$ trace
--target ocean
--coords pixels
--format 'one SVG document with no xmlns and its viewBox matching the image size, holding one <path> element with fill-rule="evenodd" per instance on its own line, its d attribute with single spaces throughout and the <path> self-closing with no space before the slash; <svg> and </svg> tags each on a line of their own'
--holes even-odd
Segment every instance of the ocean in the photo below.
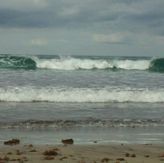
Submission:
<svg viewBox="0 0 164 163">
<path fill-rule="evenodd" d="M 73 138 L 76 144 L 94 144 L 95 142 L 100 144 L 115 143 L 163 143 L 164 141 L 164 59 L 151 57 L 130 57 L 86 56 L 60 56 L 38 55 L 32 56 L 4 55 L 0 55 L 0 143 L 11 138 L 19 138 L 23 143 L 46 144 L 60 144 L 62 139 Z"/>
</svg>

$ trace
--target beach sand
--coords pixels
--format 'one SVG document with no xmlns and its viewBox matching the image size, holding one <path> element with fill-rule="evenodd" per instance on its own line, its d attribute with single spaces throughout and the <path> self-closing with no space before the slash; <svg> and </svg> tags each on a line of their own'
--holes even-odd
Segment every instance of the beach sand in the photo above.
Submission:
<svg viewBox="0 0 164 163">
<path fill-rule="evenodd" d="M 150 144 L 140 145 L 129 145 L 125 144 L 115 145 L 102 145 L 96 144 L 94 145 L 51 145 L 53 146 L 47 145 L 12 145 L 14 146 L 2 145 L 0 147 L 0 163 L 15 162 L 22 163 L 26 162 L 31 163 L 45 163 L 49 162 L 50 163 L 52 162 L 59 163 L 107 163 L 105 162 L 114 163 L 159 163 L 164 162 L 164 145 L 154 145 Z"/>
</svg>

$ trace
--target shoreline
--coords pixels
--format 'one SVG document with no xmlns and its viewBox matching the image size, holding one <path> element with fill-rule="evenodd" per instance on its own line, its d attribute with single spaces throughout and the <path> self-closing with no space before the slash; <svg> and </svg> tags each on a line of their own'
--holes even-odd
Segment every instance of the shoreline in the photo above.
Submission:
<svg viewBox="0 0 164 163">
<path fill-rule="evenodd" d="M 22 144 L 18 145 L 11 145 L 13 146 L 5 145 L 0 145 L 0 163 L 6 163 L 11 161 L 14 162 L 25 163 L 23 162 L 36 163 L 44 163 L 51 162 L 62 163 L 60 162 L 67 163 L 100 163 L 104 162 L 104 163 L 108 162 L 113 163 L 143 163 L 141 162 L 148 163 L 159 163 L 164 161 L 164 144 L 160 145 L 154 144 L 115 144 L 101 145 L 97 144 L 89 145 L 75 145 L 77 144 L 69 145 L 35 145 L 29 144 L 31 145 L 25 145 Z"/>
</svg>

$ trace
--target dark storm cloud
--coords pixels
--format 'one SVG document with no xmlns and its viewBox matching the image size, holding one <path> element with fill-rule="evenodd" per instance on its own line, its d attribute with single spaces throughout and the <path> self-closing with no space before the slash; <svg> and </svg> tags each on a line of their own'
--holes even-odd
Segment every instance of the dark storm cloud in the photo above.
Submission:
<svg viewBox="0 0 164 163">
<path fill-rule="evenodd" d="M 43 11 L 36 11 L 31 12 L 15 10 L 11 9 L 0 9 L 0 26 L 3 27 L 10 27 L 8 28 L 17 27 L 27 27 L 25 28 L 32 27 L 37 27 L 35 28 L 42 27 L 46 27 L 51 25 L 51 23 L 50 19 L 46 19 L 47 11 L 46 13 Z"/>
<path fill-rule="evenodd" d="M 161 3 L 161 6 L 154 6 L 154 8 L 151 8 L 145 11 L 143 9 L 141 12 L 135 13 L 128 14 L 130 13 L 128 13 L 122 16 L 122 19 L 120 22 L 122 21 L 122 25 L 123 23 L 126 27 L 127 26 L 126 24 L 128 24 L 131 28 L 132 29 L 138 29 L 138 31 L 144 31 L 144 30 L 148 32 L 152 32 L 156 34 L 159 34 L 164 32 L 164 13 L 163 6 L 164 8 L 164 3 Z"/>
<path fill-rule="evenodd" d="M 114 31 L 115 27 L 119 31 L 128 29 L 133 31 L 133 29 L 142 30 L 146 29 L 149 31 L 156 33 L 163 33 L 164 25 L 164 11 L 163 13 L 164 1 L 162 0 L 108 0 L 85 0 L 87 1 L 71 0 L 67 1 L 63 0 L 58 1 L 52 0 L 47 0 L 46 3 L 48 4 L 43 7 L 38 9 L 37 6 L 34 7 L 31 0 L 31 8 L 33 8 L 29 10 L 24 6 L 19 6 L 19 2 L 13 9 L 11 5 L 7 8 L 7 4 L 5 1 L 5 9 L 2 5 L 0 8 L 0 27 L 6 27 L 10 28 L 14 27 L 21 28 L 45 28 L 43 27 L 52 28 L 58 27 L 61 28 L 68 28 L 66 27 L 75 28 L 92 27 L 97 28 L 101 28 L 106 30 L 112 27 Z M 37 1 L 38 6 L 41 2 Z"/>
<path fill-rule="evenodd" d="M 131 27 L 133 28 L 138 27 L 142 29 L 140 30 L 144 30 L 145 27 L 149 32 L 149 30 L 154 33 L 159 34 L 163 33 L 164 31 L 164 12 L 147 12 L 149 13 L 144 13 L 134 14 L 128 15 L 123 18 L 124 20 L 124 22 L 130 22 Z"/>
<path fill-rule="evenodd" d="M 113 21 L 118 18 L 118 14 L 111 14 L 105 13 L 101 14 L 101 12 L 94 9 L 84 8 L 76 13 L 67 13 L 69 14 L 63 12 L 63 14 L 61 13 L 59 8 L 55 8 L 50 8 L 45 10 L 33 11 L 26 11 L 11 9 L 4 9 L 0 8 L 0 26 L 3 27 L 10 27 L 8 28 L 17 27 L 23 28 L 26 27 L 36 28 L 43 27 L 58 27 L 73 26 L 73 27 L 90 25 L 93 23 L 101 22 L 106 21 Z"/>
</svg>

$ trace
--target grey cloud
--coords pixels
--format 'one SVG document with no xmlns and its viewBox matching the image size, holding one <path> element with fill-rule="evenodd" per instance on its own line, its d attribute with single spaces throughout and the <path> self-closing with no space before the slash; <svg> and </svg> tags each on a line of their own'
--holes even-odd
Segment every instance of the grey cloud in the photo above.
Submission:
<svg viewBox="0 0 164 163">
<path fill-rule="evenodd" d="M 107 13 L 105 14 L 103 13 L 102 15 L 98 10 L 98 13 L 96 13 L 96 11 L 85 9 L 74 14 L 70 15 L 60 15 L 58 9 L 51 10 L 35 11 L 29 11 L 31 12 L 25 11 L 20 11 L 12 9 L 0 9 L 0 26 L 3 27 L 31 27 L 35 28 L 44 27 L 53 27 L 78 26 L 85 25 L 97 22 L 108 21 L 112 21 L 116 19 L 118 15 L 114 14 L 108 15 Z"/>
<path fill-rule="evenodd" d="M 164 12 L 158 11 L 154 11 L 154 10 L 152 11 L 145 12 L 143 13 L 131 14 L 127 14 L 123 16 L 122 17 L 120 23 L 123 22 L 124 25 L 127 26 L 126 24 L 129 24 L 129 26 L 128 28 L 133 31 L 141 32 L 144 31 L 148 33 L 153 33 L 159 35 L 157 34 L 162 34 L 164 31 Z"/>
<path fill-rule="evenodd" d="M 44 25 L 44 24 L 41 19 L 40 17 L 39 19 L 39 13 L 31 13 L 33 14 L 26 12 L 20 11 L 9 9 L 0 9 L 0 26 L 3 27 L 32 27 L 34 26 L 39 27 L 40 25 Z"/>
<path fill-rule="evenodd" d="M 65 25 L 69 24 L 76 25 L 80 24 L 81 25 L 86 23 L 92 25 L 91 23 L 97 23 L 105 21 L 118 21 L 120 17 L 123 21 L 124 19 L 130 24 L 135 22 L 139 24 L 146 22 L 151 23 L 152 20 L 158 19 L 164 17 L 163 12 L 159 13 L 159 8 L 163 9 L 163 4 L 162 0 L 157 0 L 154 4 L 158 2 L 159 6 L 153 6 L 152 0 L 147 0 L 143 1 L 139 0 L 101 0 L 103 1 L 95 0 L 84 1 L 74 0 L 65 1 L 63 0 L 57 1 L 51 0 L 47 1 L 48 5 L 45 7 L 38 10 L 33 5 L 33 10 L 23 9 L 25 10 L 16 9 L 16 7 L 12 8 L 11 5 L 10 8 L 0 8 L 0 26 L 7 26 L 12 27 L 13 26 L 28 27 L 37 27 Z M 73 11 L 73 10 L 78 11 L 70 14 L 66 13 L 62 15 L 65 11 L 69 9 Z M 155 13 L 147 12 L 148 8 L 152 8 L 152 12 Z M 139 14 L 132 11 L 133 9 L 138 10 Z"/>
<path fill-rule="evenodd" d="M 107 0 L 99 1 L 100 0 L 81 1 L 75 0 L 66 1 L 60 0 L 62 1 L 57 1 L 47 0 L 48 5 L 46 7 L 37 9 L 33 8 L 29 10 L 22 8 L 17 8 L 16 10 L 16 7 L 12 8 L 11 6 L 8 8 L 0 8 L 0 13 L 1 17 L 0 22 L 0 26 L 15 27 L 35 27 L 33 28 L 40 27 L 63 27 L 68 26 L 77 27 L 89 25 L 92 25 L 92 23 L 98 23 L 110 21 L 114 21 L 118 18 L 119 14 L 117 11 L 113 11 L 112 7 L 114 3 L 116 2 Z M 68 9 L 76 10 L 79 12 L 75 13 L 62 15 L 61 12 Z"/>
<path fill-rule="evenodd" d="M 163 28 L 164 30 L 164 14 L 163 10 L 164 4 L 163 0 L 156 0 L 154 3 L 154 0 L 92 0 L 86 0 L 82 1 L 78 0 L 71 0 L 67 1 L 63 0 L 57 1 L 51 0 L 47 0 L 45 6 L 38 9 L 38 8 L 34 6 L 29 10 L 25 9 L 25 5 L 21 8 L 14 6 L 14 9 L 10 4 L 8 8 L 0 8 L 0 27 L 6 27 L 10 28 L 14 27 L 19 28 L 65 28 L 82 28 L 87 27 L 106 32 L 110 30 L 111 31 L 121 32 L 124 31 L 129 30 L 133 32 L 145 31 L 149 32 L 149 31 L 156 34 L 160 34 L 164 33 Z M 5 6 L 7 6 L 7 2 L 5 0 Z M 33 5 L 31 2 L 31 6 Z"/>
</svg>

